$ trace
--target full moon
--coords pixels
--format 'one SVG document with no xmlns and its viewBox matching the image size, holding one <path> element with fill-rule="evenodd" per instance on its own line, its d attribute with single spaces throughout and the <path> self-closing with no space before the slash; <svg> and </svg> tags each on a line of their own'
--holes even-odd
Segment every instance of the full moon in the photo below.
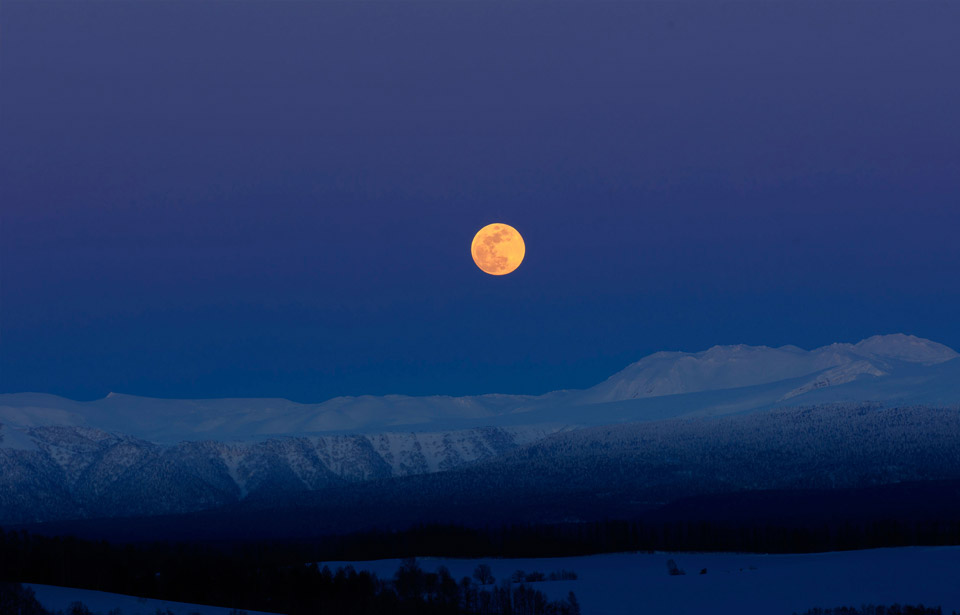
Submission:
<svg viewBox="0 0 960 615">
<path fill-rule="evenodd" d="M 513 272 L 521 263 L 525 254 L 525 245 L 522 237 L 516 229 L 509 225 L 500 223 L 494 223 L 481 228 L 474 237 L 471 247 L 472 257 L 478 267 L 486 273 L 493 275 L 504 275 Z"/>
</svg>

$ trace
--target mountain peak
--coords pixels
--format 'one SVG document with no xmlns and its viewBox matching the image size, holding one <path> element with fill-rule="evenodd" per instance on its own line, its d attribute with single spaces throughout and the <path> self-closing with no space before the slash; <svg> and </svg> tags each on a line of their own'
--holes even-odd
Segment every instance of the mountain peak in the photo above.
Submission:
<svg viewBox="0 0 960 615">
<path fill-rule="evenodd" d="M 603 402 L 737 388 L 765 384 L 817 374 L 829 370 L 826 380 L 817 379 L 812 383 L 819 387 L 843 384 L 865 375 L 879 376 L 888 373 L 889 361 L 934 365 L 955 359 L 960 355 L 948 347 L 922 338 L 898 333 L 870 337 L 855 344 L 837 343 L 807 351 L 795 346 L 770 347 L 739 344 L 713 347 L 701 352 L 655 353 L 644 358 L 587 391 L 584 399 L 595 402 Z"/>
<path fill-rule="evenodd" d="M 941 363 L 960 357 L 956 351 L 944 345 L 916 336 L 897 333 L 898 334 L 878 335 L 865 339 L 854 345 L 854 349 L 859 353 L 871 356 L 894 359 L 909 362 L 930 365 Z"/>
</svg>

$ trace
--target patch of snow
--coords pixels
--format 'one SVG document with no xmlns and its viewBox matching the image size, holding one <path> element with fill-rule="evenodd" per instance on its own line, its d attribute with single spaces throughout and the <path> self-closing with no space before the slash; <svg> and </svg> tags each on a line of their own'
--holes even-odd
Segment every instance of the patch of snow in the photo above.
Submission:
<svg viewBox="0 0 960 615">
<path fill-rule="evenodd" d="M 858 361 L 847 365 L 842 365 L 822 372 L 809 382 L 791 391 L 782 397 L 781 400 L 786 400 L 815 390 L 852 382 L 862 376 L 867 375 L 879 377 L 888 374 L 867 361 Z"/>
<path fill-rule="evenodd" d="M 240 491 L 240 497 L 245 498 L 249 493 L 245 476 L 240 473 L 239 466 L 243 459 L 243 447 L 231 446 L 221 448 L 220 456 L 226 467 L 229 476 L 238 487 Z"/>
<path fill-rule="evenodd" d="M 11 450 L 28 451 L 35 451 L 40 449 L 37 443 L 32 437 L 21 429 L 12 428 L 6 425 L 0 424 L 0 448 Z"/>
</svg>

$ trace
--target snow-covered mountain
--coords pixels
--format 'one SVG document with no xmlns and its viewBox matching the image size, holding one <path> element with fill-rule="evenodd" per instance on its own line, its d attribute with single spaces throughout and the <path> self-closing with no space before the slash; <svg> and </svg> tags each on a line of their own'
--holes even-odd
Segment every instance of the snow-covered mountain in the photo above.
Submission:
<svg viewBox="0 0 960 615">
<path fill-rule="evenodd" d="M 254 442 L 185 441 L 175 445 L 160 445 L 135 438 L 82 427 L 38 427 L 21 429 L 0 424 L 0 523 L 91 517 L 108 517 L 179 513 L 213 508 L 250 498 L 270 498 L 370 480 L 436 472 L 499 456 L 519 446 L 549 435 L 538 430 L 486 428 L 440 433 L 388 433 L 372 435 L 341 435 L 275 438 Z"/>
<path fill-rule="evenodd" d="M 282 435 L 461 430 L 484 426 L 514 427 L 536 425 L 544 429 L 666 418 L 691 414 L 726 414 L 832 401 L 949 404 L 960 402 L 960 355 L 946 346 L 912 336 L 898 334 L 872 337 L 855 344 L 834 344 L 808 351 L 795 347 L 717 346 L 702 352 L 661 352 L 645 357 L 587 391 L 558 391 L 539 396 L 502 395 L 413 397 L 404 395 L 340 397 L 316 404 L 302 404 L 283 399 L 214 399 L 198 400 L 154 399 L 112 393 L 104 398 L 83 403 L 51 395 L 28 393 L 0 395 L 0 423 L 22 428 L 45 426 L 76 426 L 129 435 L 153 442 L 174 444 L 186 440 L 229 440 L 260 439 Z"/>
<path fill-rule="evenodd" d="M 938 343 L 911 336 L 898 334 L 872 337 L 855 344 L 838 343 L 808 351 L 792 346 L 776 348 L 748 346 L 716 346 L 700 353 L 659 352 L 634 363 L 588 391 L 583 397 L 584 401 L 603 402 L 747 387 L 810 376 L 809 380 L 787 394 L 786 398 L 795 397 L 811 390 L 848 383 L 862 376 L 881 377 L 891 375 L 904 363 L 932 366 L 960 357 L 955 351 Z"/>
<path fill-rule="evenodd" d="M 256 438 L 311 433 L 374 433 L 382 431 L 406 430 L 413 425 L 426 426 L 437 419 L 485 425 L 498 415 L 523 406 L 534 397 L 499 395 L 488 395 L 456 398 L 447 396 L 413 397 L 400 395 L 347 397 L 338 397 L 319 404 L 304 404 L 276 398 L 158 399 L 112 393 L 99 400 L 80 402 L 45 394 L 23 393 L 0 395 L 0 422 L 20 427 L 63 425 L 98 428 L 106 431 L 129 434 L 151 441 L 173 443 L 183 440 L 215 439 L 220 440 Z"/>
<path fill-rule="evenodd" d="M 794 347 L 718 346 L 702 352 L 660 352 L 642 359 L 590 389 L 552 392 L 541 396 L 489 395 L 466 397 L 365 396 L 336 398 L 319 404 L 301 404 L 281 399 L 171 400 L 112 394 L 100 400 L 81 402 L 35 393 L 0 395 L 0 522 L 185 512 L 217 507 L 242 500 L 311 491 L 365 481 L 433 473 L 491 459 L 555 433 L 591 426 L 761 412 L 783 407 L 833 403 L 946 406 L 960 405 L 960 354 L 929 340 L 899 334 L 873 337 L 854 344 L 834 344 L 809 351 Z"/>
</svg>

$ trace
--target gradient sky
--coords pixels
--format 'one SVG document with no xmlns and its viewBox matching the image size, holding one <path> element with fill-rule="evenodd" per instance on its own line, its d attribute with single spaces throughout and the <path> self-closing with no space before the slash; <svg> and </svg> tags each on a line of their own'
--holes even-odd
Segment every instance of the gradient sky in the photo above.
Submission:
<svg viewBox="0 0 960 615">
<path fill-rule="evenodd" d="M 4 2 L 0 20 L 0 392 L 43 391 L 89 400 L 111 391 L 163 397 L 277 396 L 312 402 L 343 394 L 528 393 L 590 386 L 648 353 L 738 343 L 811 347 L 896 331 L 960 345 L 960 3 L 828 2 L 350 2 Z M 487 276 L 474 267 L 468 250 L 475 230 L 495 220 L 514 225 L 526 238 L 527 260 L 508 277 Z"/>
</svg>

